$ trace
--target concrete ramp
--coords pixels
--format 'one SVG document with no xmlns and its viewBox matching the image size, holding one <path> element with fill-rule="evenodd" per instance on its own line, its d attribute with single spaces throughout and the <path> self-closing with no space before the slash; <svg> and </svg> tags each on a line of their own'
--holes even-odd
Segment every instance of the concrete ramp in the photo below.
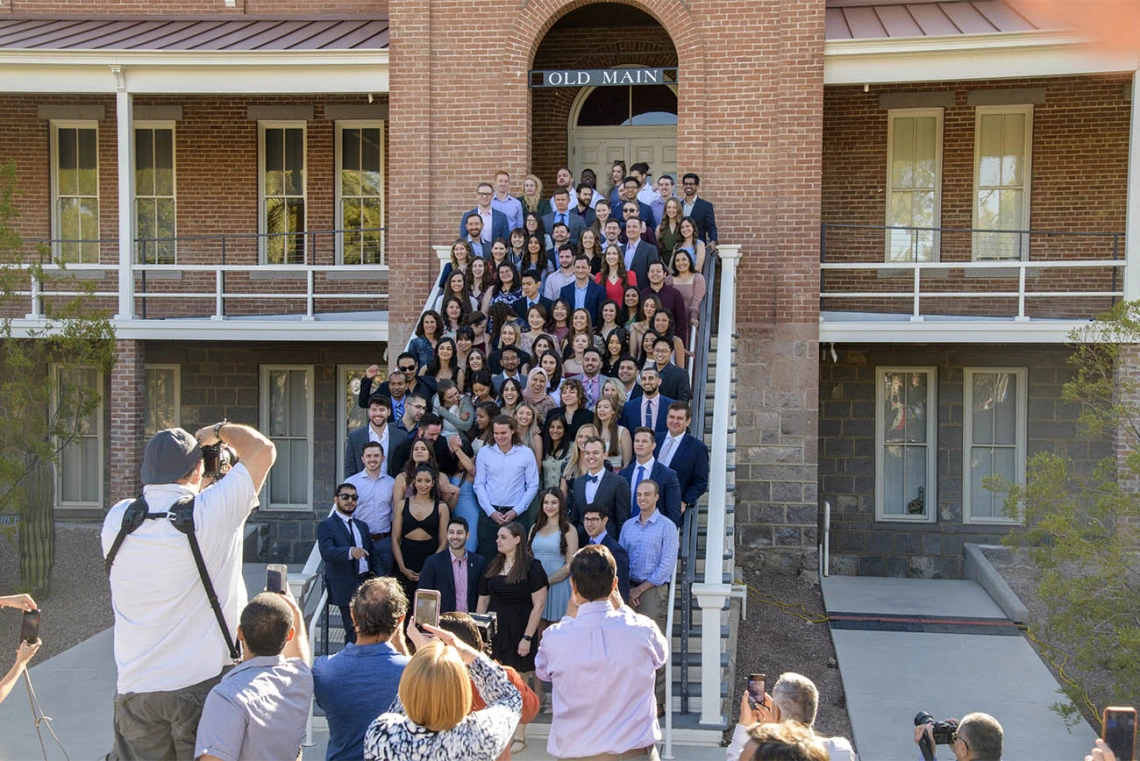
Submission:
<svg viewBox="0 0 1140 761">
<path fill-rule="evenodd" d="M 913 742 L 913 717 L 923 709 L 938 718 L 958 718 L 974 710 L 991 714 L 1002 724 L 1005 736 L 1004 761 L 1070 761 L 1084 757 L 1096 739 L 1086 722 L 1069 730 L 1049 705 L 1066 700 L 1055 679 L 1021 634 L 980 586 L 970 581 L 851 577 L 828 577 L 822 585 L 858 752 L 863 761 L 913 761 L 922 757 Z M 953 758 L 948 748 L 939 749 L 938 757 Z"/>
</svg>

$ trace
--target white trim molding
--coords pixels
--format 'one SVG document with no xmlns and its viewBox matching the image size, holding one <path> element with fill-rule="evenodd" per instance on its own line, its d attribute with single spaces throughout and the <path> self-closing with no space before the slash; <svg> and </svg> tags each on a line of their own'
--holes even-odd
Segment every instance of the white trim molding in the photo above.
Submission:
<svg viewBox="0 0 1140 761">
<path fill-rule="evenodd" d="M 1139 62 L 1137 54 L 1111 53 L 1097 50 L 1072 32 L 1054 31 L 1032 31 L 961 35 L 932 38 L 882 38 L 831 41 L 824 44 L 824 85 L 853 85 L 910 82 L 930 82 L 1028 77 L 1037 78 L 1055 76 L 1135 71 Z"/>
</svg>

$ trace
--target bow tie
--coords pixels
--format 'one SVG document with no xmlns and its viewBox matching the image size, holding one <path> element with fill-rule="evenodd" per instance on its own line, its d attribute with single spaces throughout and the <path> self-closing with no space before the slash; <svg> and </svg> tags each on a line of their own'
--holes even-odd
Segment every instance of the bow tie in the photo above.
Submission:
<svg viewBox="0 0 1140 761">
<path fill-rule="evenodd" d="M 595 475 L 587 475 L 587 481 L 590 483 L 597 483 L 600 477 L 601 476 Z"/>
</svg>

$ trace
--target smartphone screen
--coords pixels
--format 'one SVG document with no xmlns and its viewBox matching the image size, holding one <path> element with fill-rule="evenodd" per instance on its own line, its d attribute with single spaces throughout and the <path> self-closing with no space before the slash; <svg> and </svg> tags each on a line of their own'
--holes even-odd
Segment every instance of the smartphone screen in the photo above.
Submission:
<svg viewBox="0 0 1140 761">
<path fill-rule="evenodd" d="M 26 611 L 23 616 L 20 639 L 30 644 L 35 643 L 38 639 L 38 631 L 40 619 L 40 610 L 35 610 L 31 611 Z"/>
<path fill-rule="evenodd" d="M 749 703 L 753 709 L 765 704 L 766 679 L 766 675 L 762 674 L 750 674 L 748 681 Z"/>
<path fill-rule="evenodd" d="M 288 570 L 286 565 L 282 564 L 269 564 L 267 568 L 266 591 L 276 593 L 282 593 L 286 591 L 288 582 Z"/>
<path fill-rule="evenodd" d="M 1104 717 L 1102 737 L 1109 746 L 1119 761 L 1130 761 L 1134 757 L 1137 722 L 1137 713 L 1135 708 L 1109 707 L 1104 710 Z"/>
<path fill-rule="evenodd" d="M 425 625 L 438 626 L 440 611 L 440 593 L 436 590 L 418 590 L 415 594 L 414 613 L 415 622 L 419 625 Z"/>
</svg>

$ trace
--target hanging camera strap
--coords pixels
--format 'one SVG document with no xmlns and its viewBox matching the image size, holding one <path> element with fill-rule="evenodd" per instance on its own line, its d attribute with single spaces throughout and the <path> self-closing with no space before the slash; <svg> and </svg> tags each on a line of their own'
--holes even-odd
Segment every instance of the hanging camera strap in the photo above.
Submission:
<svg viewBox="0 0 1140 761">
<path fill-rule="evenodd" d="M 170 507 L 166 513 L 150 513 L 145 498 L 140 496 L 128 506 L 123 515 L 121 527 L 106 557 L 105 568 L 109 577 L 115 558 L 125 539 L 142 525 L 145 520 L 153 520 L 169 518 L 173 526 L 187 537 L 192 555 L 198 571 L 200 579 L 232 660 L 236 662 L 241 657 L 229 631 L 221 606 L 204 560 L 194 528 L 193 516 L 195 497 L 189 496 L 183 498 Z"/>
</svg>

